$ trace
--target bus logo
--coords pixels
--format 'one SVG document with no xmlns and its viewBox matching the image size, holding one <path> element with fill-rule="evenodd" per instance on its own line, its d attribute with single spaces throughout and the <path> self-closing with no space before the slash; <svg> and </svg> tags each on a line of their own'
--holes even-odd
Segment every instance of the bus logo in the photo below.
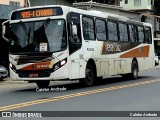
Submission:
<svg viewBox="0 0 160 120">
<path fill-rule="evenodd" d="M 102 54 L 107 54 L 111 52 L 114 53 L 121 52 L 121 50 L 122 46 L 120 44 L 112 43 L 105 43 L 107 42 L 103 43 L 102 50 Z"/>
</svg>

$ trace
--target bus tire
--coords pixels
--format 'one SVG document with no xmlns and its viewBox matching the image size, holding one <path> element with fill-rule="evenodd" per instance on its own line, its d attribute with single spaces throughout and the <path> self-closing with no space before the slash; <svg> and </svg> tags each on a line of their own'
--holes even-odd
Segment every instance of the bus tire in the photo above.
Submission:
<svg viewBox="0 0 160 120">
<path fill-rule="evenodd" d="M 96 80 L 97 77 L 96 74 L 95 66 L 91 63 L 88 63 L 86 67 L 85 74 L 85 78 L 84 78 L 80 80 L 79 79 L 80 84 L 82 84 L 84 86 L 92 86 Z"/>
<path fill-rule="evenodd" d="M 48 80 L 44 81 L 36 81 L 37 86 L 40 88 L 48 88 L 48 87 L 50 83 L 50 81 Z"/>
<path fill-rule="evenodd" d="M 138 64 L 136 60 L 135 59 L 132 63 L 131 69 L 130 78 L 134 80 L 138 78 Z"/>
</svg>

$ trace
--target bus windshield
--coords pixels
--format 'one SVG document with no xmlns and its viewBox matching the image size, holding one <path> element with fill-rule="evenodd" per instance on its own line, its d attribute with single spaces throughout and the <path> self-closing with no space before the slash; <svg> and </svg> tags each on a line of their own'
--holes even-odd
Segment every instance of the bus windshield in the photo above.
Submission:
<svg viewBox="0 0 160 120">
<path fill-rule="evenodd" d="M 65 21 L 61 19 L 57 20 L 52 20 L 48 19 L 43 21 L 21 22 L 13 24 L 11 24 L 11 32 L 10 49 L 10 53 L 22 54 L 38 52 L 53 52 L 65 50 L 67 47 L 66 32 Z"/>
</svg>

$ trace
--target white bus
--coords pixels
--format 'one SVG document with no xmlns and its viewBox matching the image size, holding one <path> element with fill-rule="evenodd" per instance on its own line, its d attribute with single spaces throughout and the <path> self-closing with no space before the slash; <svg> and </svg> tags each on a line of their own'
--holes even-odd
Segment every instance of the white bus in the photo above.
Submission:
<svg viewBox="0 0 160 120">
<path fill-rule="evenodd" d="M 3 23 L 3 37 L 10 42 L 9 56 L 10 66 L 10 76 L 12 80 L 22 80 L 32 82 L 36 82 L 39 87 L 47 87 L 52 80 L 75 80 L 79 79 L 80 82 L 87 86 L 91 86 L 95 81 L 104 76 L 113 75 L 121 75 L 128 78 L 137 79 L 139 70 L 141 71 L 153 68 L 155 63 L 154 58 L 154 50 L 152 34 L 152 28 L 150 24 L 129 20 L 128 18 L 116 15 L 93 11 L 87 11 L 70 7 L 57 5 L 53 5 L 49 6 L 42 6 L 18 9 L 18 10 L 12 12 L 9 22 L 10 30 L 10 37 L 6 39 L 5 34 L 6 26 L 8 22 Z"/>
</svg>

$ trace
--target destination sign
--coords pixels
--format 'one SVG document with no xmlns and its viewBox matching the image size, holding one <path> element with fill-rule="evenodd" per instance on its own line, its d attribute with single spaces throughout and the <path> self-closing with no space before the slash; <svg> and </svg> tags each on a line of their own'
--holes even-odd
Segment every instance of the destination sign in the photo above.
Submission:
<svg viewBox="0 0 160 120">
<path fill-rule="evenodd" d="M 43 17 L 52 16 L 56 16 L 63 15 L 63 12 L 61 8 L 59 7 L 53 7 L 55 8 L 51 7 L 53 8 L 46 8 L 32 9 L 24 10 L 20 11 L 16 11 L 12 13 L 11 20 L 24 19 L 32 18 Z"/>
<path fill-rule="evenodd" d="M 27 11 L 23 11 L 22 10 L 21 15 L 23 19 L 37 17 L 41 17 L 55 15 L 52 13 L 54 13 L 53 9 L 43 9 L 41 10 L 35 10 Z"/>
</svg>

